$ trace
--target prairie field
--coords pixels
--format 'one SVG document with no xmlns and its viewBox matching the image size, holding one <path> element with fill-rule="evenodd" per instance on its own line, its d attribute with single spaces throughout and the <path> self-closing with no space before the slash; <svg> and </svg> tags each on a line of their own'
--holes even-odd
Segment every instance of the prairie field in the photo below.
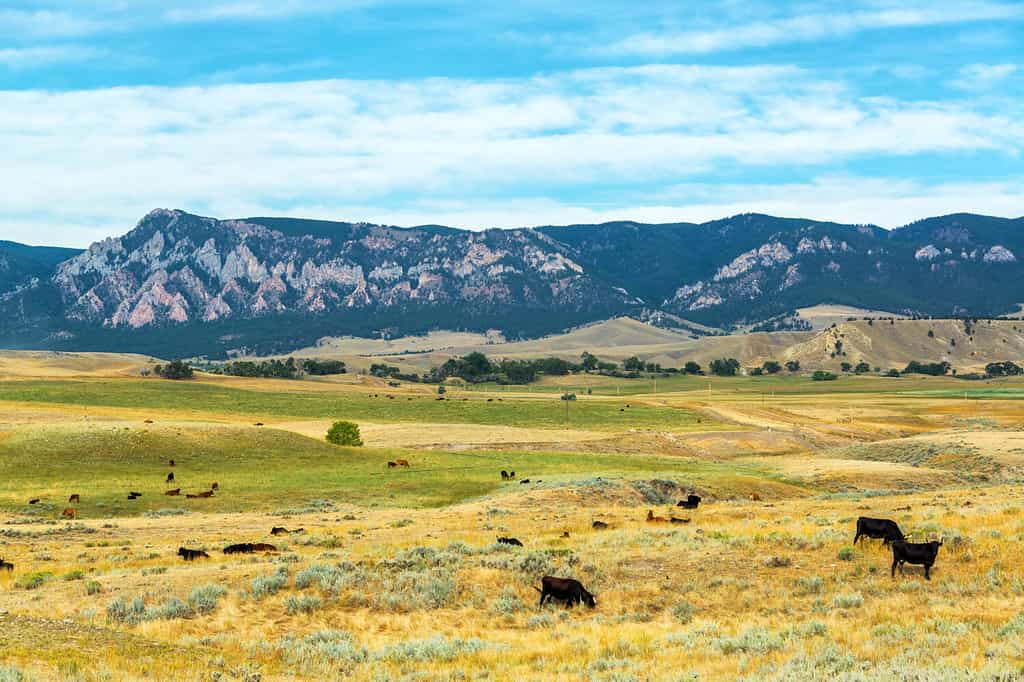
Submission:
<svg viewBox="0 0 1024 682">
<path fill-rule="evenodd" d="M 846 377 L 823 383 L 803 377 L 616 379 L 586 375 L 543 380 L 528 387 L 453 387 L 442 397 L 430 386 L 347 376 L 341 381 L 244 379 L 210 376 L 179 382 L 134 376 L 147 359 L 130 356 L 46 357 L 7 354 L 0 367 L 0 556 L 14 568 L 0 571 L 0 680 L 727 680 L 1012 680 L 1024 678 L 1024 381 L 965 382 L 951 378 Z M 858 515 L 892 519 L 916 541 L 943 539 L 930 581 L 920 566 L 908 564 L 891 576 L 892 552 L 877 539 L 852 544 Z M 596 607 L 537 604 L 543 575 L 578 578 L 596 597 Z M 340 418 L 358 423 L 365 445 L 339 448 L 323 439 L 329 425 Z M 222 551 L 234 543 L 270 543 L 275 551 L 235 554 Z M 693 492 L 703 499 L 696 510 L 675 506 Z M 184 561 L 178 548 L 206 551 L 208 557 Z M 497 537 L 516 537 L 523 546 L 497 543 Z M 273 526 L 301 532 L 270 535 Z M 185 497 L 213 488 L 210 498 Z"/>
</svg>

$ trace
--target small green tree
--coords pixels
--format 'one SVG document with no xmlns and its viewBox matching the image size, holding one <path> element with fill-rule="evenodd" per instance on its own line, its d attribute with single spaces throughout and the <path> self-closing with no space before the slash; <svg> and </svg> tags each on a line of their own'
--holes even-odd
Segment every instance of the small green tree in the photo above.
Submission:
<svg viewBox="0 0 1024 682">
<path fill-rule="evenodd" d="M 710 364 L 710 369 L 712 373 L 718 376 L 735 376 L 740 366 L 739 362 L 733 358 L 714 359 Z"/>
<path fill-rule="evenodd" d="M 776 361 L 772 360 L 768 360 L 763 363 L 762 368 L 765 373 L 772 374 L 778 373 L 782 368 L 780 364 Z"/>
<path fill-rule="evenodd" d="M 841 362 L 840 367 L 841 367 L 841 371 L 846 372 L 850 372 L 853 366 L 848 362 Z"/>
<path fill-rule="evenodd" d="M 691 360 L 686 362 L 684 366 L 684 372 L 687 374 L 696 375 L 701 373 L 702 369 L 700 365 L 694 361 Z"/>
<path fill-rule="evenodd" d="M 800 370 L 800 365 L 799 361 L 794 360 L 790 360 L 785 363 L 785 366 L 788 372 L 796 372 Z"/>
<path fill-rule="evenodd" d="M 174 380 L 191 379 L 193 376 L 193 369 L 190 364 L 184 361 L 175 359 L 163 366 L 157 364 L 153 369 L 154 373 L 163 378 Z"/>
<path fill-rule="evenodd" d="M 362 446 L 363 442 L 361 438 L 358 425 L 352 422 L 346 421 L 336 421 L 328 431 L 326 436 L 326 440 L 331 443 L 344 446 Z"/>
<path fill-rule="evenodd" d="M 599 361 L 597 357 L 589 352 L 584 351 L 581 356 L 581 364 L 585 372 L 589 372 L 597 369 Z"/>
<path fill-rule="evenodd" d="M 446 387 L 443 385 L 438 385 L 437 387 L 437 391 L 438 395 L 444 395 L 446 392 Z"/>
<path fill-rule="evenodd" d="M 870 365 L 866 362 L 862 361 L 855 366 L 854 371 L 857 374 L 861 374 L 870 373 L 871 369 Z"/>
</svg>

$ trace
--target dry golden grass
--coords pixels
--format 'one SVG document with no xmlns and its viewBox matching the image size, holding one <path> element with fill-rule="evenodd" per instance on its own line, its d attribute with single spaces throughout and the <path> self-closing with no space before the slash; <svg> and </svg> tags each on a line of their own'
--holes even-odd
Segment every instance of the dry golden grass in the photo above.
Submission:
<svg viewBox="0 0 1024 682">
<path fill-rule="evenodd" d="M 280 489 L 289 461 L 317 462 L 311 453 L 290 452 L 291 443 L 323 435 L 328 419 L 268 415 L 268 428 L 252 427 L 252 414 L 188 406 L 152 409 L 0 402 L 0 454 L 14 439 L 41 448 L 30 436 L 36 428 L 93 442 L 93 432 L 141 439 L 144 432 L 178 435 L 191 449 L 182 476 L 237 434 L 231 462 L 245 462 L 247 443 L 280 443 L 274 469 L 251 452 L 278 480 L 262 480 L 260 470 L 243 474 L 251 502 L 225 514 L 167 497 L 165 514 L 105 516 L 102 510 L 78 521 L 56 521 L 52 511 L 14 505 L 0 511 L 0 556 L 16 564 L 13 572 L 0 571 L 0 681 L 12 666 L 39 680 L 439 680 L 462 679 L 585 680 L 1013 680 L 1024 676 L 1024 584 L 1020 572 L 1024 534 L 1024 400 L 970 400 L 919 393 L 933 383 L 877 384 L 879 389 L 842 392 L 778 384 L 778 394 L 759 395 L 753 383 L 716 381 L 716 390 L 632 395 L 630 409 L 677 408 L 722 420 L 684 428 L 619 425 L 567 429 L 425 421 L 362 421 L 366 458 L 410 457 L 417 466 L 441 462 L 436 471 L 388 474 L 376 459 L 364 476 L 381 494 L 357 497 L 342 484 L 324 499 L 303 492 L 311 480 L 295 474 L 291 490 Z M 891 553 L 875 540 L 850 549 L 858 515 L 892 518 L 916 538 L 945 536 L 930 582 L 916 566 L 890 577 Z M 412 502 L 411 481 L 445 490 L 484 475 L 495 478 L 507 459 L 547 468 L 539 484 L 489 482 L 458 503 L 435 508 Z M 373 380 L 346 377 L 344 384 L 203 378 L 200 383 L 345 399 L 384 389 Z M 544 573 L 577 577 L 596 594 L 597 609 L 537 606 L 535 587 Z M 282 550 L 270 555 L 224 555 L 221 548 L 232 542 L 271 542 Z M 582 461 L 606 468 L 608 459 L 653 467 L 611 475 L 577 466 Z M 180 546 L 206 549 L 212 558 L 185 563 L 175 553 Z M 503 406 L 542 399 L 528 390 L 502 392 Z M 692 489 L 705 498 L 697 511 L 671 506 Z M 650 524 L 643 520 L 649 508 L 659 517 L 689 519 L 687 524 Z M 388 392 L 425 399 L 429 387 L 403 386 Z M 271 526 L 304 527 L 303 535 L 270 536 Z M 494 545 L 498 535 L 520 538 L 523 548 Z M 266 507 L 264 496 L 286 492 L 289 500 Z M 222 481 L 221 504 L 240 494 Z M 355 462 L 339 455 L 337 470 Z M 615 397 L 586 396 L 597 405 Z M 59 479 L 48 492 L 65 494 Z M 598 518 L 612 527 L 594 531 Z M 539 475 L 521 468 L 519 479 Z"/>
</svg>

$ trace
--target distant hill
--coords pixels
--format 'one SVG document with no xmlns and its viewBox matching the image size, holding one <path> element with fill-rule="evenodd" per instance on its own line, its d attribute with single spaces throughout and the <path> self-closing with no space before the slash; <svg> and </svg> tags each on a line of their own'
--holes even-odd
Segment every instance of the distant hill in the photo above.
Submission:
<svg viewBox="0 0 1024 682">
<path fill-rule="evenodd" d="M 797 310 L 826 305 L 912 316 L 991 317 L 1018 310 L 1024 274 L 1024 221 L 965 214 L 925 219 L 896 230 L 749 214 L 699 224 L 681 223 L 653 225 L 629 222 L 474 232 L 432 225 L 409 228 L 286 218 L 215 219 L 162 208 L 149 213 L 128 233 L 96 243 L 84 252 L 0 243 L 0 345 L 15 348 L 129 351 L 164 356 L 282 353 L 315 345 L 320 338 L 349 336 L 394 338 L 436 330 L 496 331 L 509 339 L 535 338 L 605 319 L 626 316 L 644 320 L 689 339 L 730 330 L 820 328 L 825 320 L 811 321 Z M 622 348 L 632 336 L 624 332 Z"/>
</svg>

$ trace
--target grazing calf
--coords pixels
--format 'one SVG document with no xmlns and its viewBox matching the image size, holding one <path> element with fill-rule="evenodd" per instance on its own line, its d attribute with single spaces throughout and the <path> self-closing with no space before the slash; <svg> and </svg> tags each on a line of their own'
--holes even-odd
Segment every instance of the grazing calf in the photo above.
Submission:
<svg viewBox="0 0 1024 682">
<path fill-rule="evenodd" d="M 406 468 L 410 467 L 410 462 L 409 464 L 408 460 L 402 459 L 396 459 L 395 464 L 400 467 L 406 467 Z"/>
<path fill-rule="evenodd" d="M 30 505 L 34 505 L 40 502 L 40 498 L 33 498 L 28 501 L 29 506 Z"/>
<path fill-rule="evenodd" d="M 179 496 L 181 491 L 180 487 L 175 489 L 167 490 L 164 494 L 168 496 Z"/>
<path fill-rule="evenodd" d="M 571 608 L 575 603 L 585 604 L 592 608 L 596 606 L 596 601 L 591 593 L 587 591 L 579 581 L 571 578 L 559 578 L 545 575 L 542 579 L 542 589 L 535 588 L 541 593 L 539 607 L 544 604 L 545 599 L 554 598 L 565 602 L 567 608 Z"/>
<path fill-rule="evenodd" d="M 134 500 L 142 496 L 142 494 L 138 492 L 129 492 L 127 498 L 129 500 Z"/>
<path fill-rule="evenodd" d="M 285 535 L 295 533 L 304 533 L 304 528 L 297 528 L 292 530 L 282 527 L 273 527 L 271 531 L 271 535 Z"/>
<path fill-rule="evenodd" d="M 509 478 L 511 479 L 515 479 L 516 475 L 516 472 L 513 470 L 509 472 Z"/>
<path fill-rule="evenodd" d="M 204 550 L 193 550 L 182 547 L 180 547 L 177 553 L 180 556 L 186 561 L 191 561 L 200 558 L 209 558 L 209 556 Z"/>
<path fill-rule="evenodd" d="M 509 475 L 507 471 L 503 470 L 502 469 L 500 473 L 502 480 L 509 480 Z"/>
<path fill-rule="evenodd" d="M 671 516 L 669 520 L 670 524 L 686 524 L 690 522 L 690 519 L 686 518 L 682 518 Z"/>
<path fill-rule="evenodd" d="M 880 519 L 865 517 L 858 517 L 856 524 L 856 532 L 854 542 L 855 545 L 861 537 L 865 537 L 883 540 L 883 545 L 899 540 L 905 540 L 905 537 L 896 522 L 888 519 Z"/>
<path fill-rule="evenodd" d="M 165 483 L 169 483 L 174 482 L 175 478 L 174 474 L 175 473 L 171 472 L 167 475 Z"/>
<path fill-rule="evenodd" d="M 754 492 L 753 492 L 748 495 L 748 498 L 752 501 L 761 501 L 761 497 L 758 493 Z"/>
<path fill-rule="evenodd" d="M 519 540 L 513 537 L 498 537 L 497 540 L 498 543 L 522 547 L 523 545 Z"/>
<path fill-rule="evenodd" d="M 265 425 L 261 422 L 256 422 L 254 425 L 254 426 L 259 427 L 261 427 Z"/>
<path fill-rule="evenodd" d="M 149 419 L 147 419 L 143 421 L 145 422 L 143 423 L 148 424 L 152 424 L 153 422 L 153 420 Z"/>
<path fill-rule="evenodd" d="M 80 502 L 80 495 L 76 493 L 69 496 L 69 503 L 76 503 Z"/>
<path fill-rule="evenodd" d="M 892 540 L 893 560 L 891 572 L 891 577 L 895 577 L 895 571 L 898 564 L 902 575 L 904 563 L 924 565 L 926 579 L 930 581 L 930 569 L 934 565 L 939 548 L 943 545 L 942 540 L 919 543 L 910 543 L 900 539 Z"/>
<path fill-rule="evenodd" d="M 664 517 L 656 516 L 654 515 L 652 510 L 649 510 L 646 518 L 646 522 L 651 523 L 665 523 L 668 521 Z"/>
<path fill-rule="evenodd" d="M 77 519 L 77 509 L 68 507 L 63 510 L 62 514 L 62 518 Z"/>
<path fill-rule="evenodd" d="M 592 528 L 596 530 L 605 529 L 609 527 L 608 523 L 600 520 L 595 520 L 592 524 Z"/>
<path fill-rule="evenodd" d="M 686 500 L 682 500 L 677 503 L 677 506 L 682 508 L 689 509 L 696 509 L 701 501 L 701 497 L 694 494 L 689 494 Z"/>
<path fill-rule="evenodd" d="M 528 484 L 531 482 L 529 478 L 520 480 L 520 484 Z"/>
<path fill-rule="evenodd" d="M 6 561 L 2 558 L 0 558 L 0 570 L 13 571 L 14 564 Z"/>
</svg>

